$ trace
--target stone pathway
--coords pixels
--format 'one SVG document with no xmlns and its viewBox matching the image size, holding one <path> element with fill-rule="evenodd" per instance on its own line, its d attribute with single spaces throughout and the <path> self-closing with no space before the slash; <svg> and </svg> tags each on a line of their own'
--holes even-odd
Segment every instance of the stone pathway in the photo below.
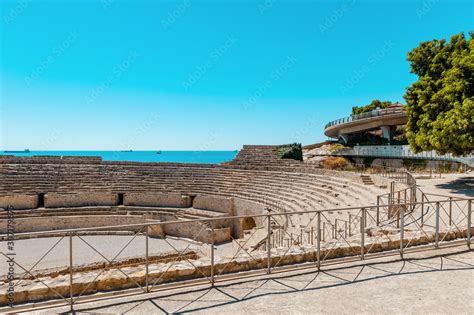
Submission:
<svg viewBox="0 0 474 315">
<path fill-rule="evenodd" d="M 269 313 L 274 314 L 334 313 L 391 314 L 472 314 L 474 310 L 474 251 L 467 251 L 467 247 L 460 246 L 436 251 L 425 251 L 407 255 L 404 262 L 395 257 L 375 259 L 357 263 L 350 263 L 324 267 L 322 271 L 310 270 L 289 272 L 255 278 L 243 279 L 218 284 L 215 288 L 203 286 L 138 296 L 91 303 L 76 306 L 77 312 L 87 314 L 119 313 L 130 314 L 154 313 L 253 314 Z M 68 308 L 63 307 L 36 313 L 46 314 L 67 312 Z"/>
</svg>

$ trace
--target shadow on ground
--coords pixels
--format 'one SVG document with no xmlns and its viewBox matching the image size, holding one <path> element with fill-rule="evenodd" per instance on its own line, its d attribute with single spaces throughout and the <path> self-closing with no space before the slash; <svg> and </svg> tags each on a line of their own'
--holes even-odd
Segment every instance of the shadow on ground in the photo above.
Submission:
<svg viewBox="0 0 474 315">
<path fill-rule="evenodd" d="M 352 285 L 356 283 L 372 281 L 392 277 L 396 277 L 422 273 L 447 272 L 457 270 L 474 270 L 474 265 L 451 256 L 470 251 L 461 251 L 456 253 L 422 258 L 416 258 L 405 260 L 396 260 L 388 262 L 377 262 L 361 265 L 342 267 L 336 267 L 320 271 L 302 272 L 290 275 L 276 275 L 267 277 L 263 279 L 250 279 L 228 284 L 217 285 L 211 288 L 194 289 L 145 299 L 136 299 L 132 301 L 119 302 L 105 306 L 81 309 L 81 313 L 121 312 L 125 314 L 146 311 L 156 313 L 162 312 L 166 314 L 177 313 L 183 314 L 199 311 L 220 311 L 216 308 L 227 305 L 235 304 L 265 296 L 273 296 L 280 299 L 291 298 L 290 294 L 322 290 L 335 287 Z"/>
<path fill-rule="evenodd" d="M 449 182 L 436 185 L 437 188 L 444 189 L 450 192 L 450 193 L 463 194 L 469 197 L 474 197 L 474 177 L 463 177 L 465 178 L 461 178 L 453 180 Z"/>
</svg>

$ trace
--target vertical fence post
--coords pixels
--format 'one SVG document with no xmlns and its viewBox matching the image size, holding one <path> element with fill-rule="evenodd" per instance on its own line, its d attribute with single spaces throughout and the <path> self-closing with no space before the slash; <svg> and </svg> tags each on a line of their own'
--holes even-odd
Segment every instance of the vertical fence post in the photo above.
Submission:
<svg viewBox="0 0 474 315">
<path fill-rule="evenodd" d="M 394 204 L 395 194 L 395 183 L 393 180 L 390 185 L 390 193 L 389 204 Z"/>
<path fill-rule="evenodd" d="M 267 273 L 270 274 L 271 272 L 271 246 L 270 242 L 271 230 L 271 216 L 269 213 L 267 216 L 268 223 L 267 221 L 267 230 L 268 234 L 267 239 Z"/>
<path fill-rule="evenodd" d="M 377 204 L 376 219 L 376 223 L 378 227 L 380 223 L 380 196 L 377 196 Z"/>
<path fill-rule="evenodd" d="M 405 222 L 404 213 L 401 214 L 401 219 L 400 236 L 400 254 L 402 260 L 404 257 L 404 233 L 405 227 L 404 229 Z"/>
<path fill-rule="evenodd" d="M 399 228 L 400 228 L 400 211 L 401 207 L 399 205 L 396 210 L 397 210 L 396 216 L 397 215 L 396 227 Z"/>
<path fill-rule="evenodd" d="M 424 207 L 425 201 L 424 203 L 425 199 L 425 195 L 422 191 L 422 195 L 421 212 L 421 226 L 423 229 L 424 223 L 424 211 L 425 205 Z"/>
<path fill-rule="evenodd" d="M 321 258 L 320 254 L 321 244 L 321 212 L 317 212 L 317 264 L 318 270 L 320 270 L 321 264 Z"/>
<path fill-rule="evenodd" d="M 349 237 L 353 236 L 352 235 L 352 216 L 353 215 L 349 214 Z"/>
<path fill-rule="evenodd" d="M 367 211 L 368 213 L 367 209 L 364 208 L 364 211 L 362 212 L 364 216 L 364 229 L 367 225 Z"/>
<path fill-rule="evenodd" d="M 145 276 L 146 288 L 146 292 L 148 293 L 150 292 L 149 287 L 149 226 L 146 226 L 145 241 L 145 249 L 146 253 L 145 260 L 146 273 Z"/>
<path fill-rule="evenodd" d="M 69 264 L 70 262 L 69 271 L 70 271 L 69 275 L 70 297 L 70 309 L 72 313 L 73 311 L 73 240 L 72 235 L 73 237 L 73 233 L 72 231 L 69 235 Z"/>
<path fill-rule="evenodd" d="M 214 260 L 215 258 L 215 252 L 214 254 L 215 248 L 215 240 L 214 225 L 214 221 L 211 221 L 211 272 L 211 283 L 212 287 L 214 287 L 215 281 L 215 272 L 214 268 L 215 264 Z"/>
<path fill-rule="evenodd" d="M 452 223 L 452 197 L 449 197 L 449 224 L 451 227 Z"/>
<path fill-rule="evenodd" d="M 326 232 L 325 222 L 321 223 L 323 224 L 322 232 L 324 233 L 322 233 L 323 241 L 325 241 L 325 230 Z"/>
<path fill-rule="evenodd" d="M 440 218 L 440 203 L 438 202 L 436 202 L 436 223 L 435 230 L 435 247 L 438 248 L 439 248 L 439 232 L 440 228 L 439 224 Z"/>
<path fill-rule="evenodd" d="M 472 216 L 472 200 L 468 200 L 468 205 L 467 224 L 467 240 L 468 248 L 471 249 L 471 234 Z"/>
<path fill-rule="evenodd" d="M 364 260 L 365 258 L 365 215 L 366 209 L 364 208 L 362 208 L 361 223 L 360 221 L 361 231 L 361 259 Z"/>
</svg>

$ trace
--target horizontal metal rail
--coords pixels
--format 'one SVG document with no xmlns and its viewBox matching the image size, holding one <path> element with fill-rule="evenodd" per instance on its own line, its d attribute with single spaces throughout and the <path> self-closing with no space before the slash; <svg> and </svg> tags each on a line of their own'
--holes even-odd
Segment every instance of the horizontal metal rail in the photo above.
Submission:
<svg viewBox="0 0 474 315">
<path fill-rule="evenodd" d="M 376 117 L 388 116 L 398 114 L 404 113 L 406 112 L 402 109 L 398 108 L 394 109 L 386 109 L 374 110 L 370 112 L 354 115 L 349 116 L 332 121 L 325 125 L 325 129 L 334 126 L 349 123 L 355 121 L 364 119 L 368 119 Z"/>
</svg>

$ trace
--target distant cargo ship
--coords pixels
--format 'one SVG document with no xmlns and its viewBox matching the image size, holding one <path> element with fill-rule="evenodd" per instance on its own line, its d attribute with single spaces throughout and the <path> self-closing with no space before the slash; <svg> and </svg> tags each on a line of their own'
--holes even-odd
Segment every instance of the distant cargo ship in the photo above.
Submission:
<svg viewBox="0 0 474 315">
<path fill-rule="evenodd" d="M 26 150 L 7 150 L 3 152 L 5 153 L 30 153 L 30 150 L 28 149 L 24 149 Z"/>
</svg>

